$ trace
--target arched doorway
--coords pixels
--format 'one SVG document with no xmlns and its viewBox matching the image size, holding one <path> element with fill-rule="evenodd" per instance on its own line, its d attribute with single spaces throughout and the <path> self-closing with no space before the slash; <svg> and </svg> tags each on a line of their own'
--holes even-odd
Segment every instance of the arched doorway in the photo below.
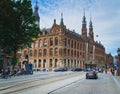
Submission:
<svg viewBox="0 0 120 94">
<path fill-rule="evenodd" d="M 57 68 L 57 64 L 58 60 L 56 58 L 55 60 L 54 67 Z"/>
<path fill-rule="evenodd" d="M 43 68 L 46 68 L 46 59 L 44 59 L 43 62 Z"/>
</svg>

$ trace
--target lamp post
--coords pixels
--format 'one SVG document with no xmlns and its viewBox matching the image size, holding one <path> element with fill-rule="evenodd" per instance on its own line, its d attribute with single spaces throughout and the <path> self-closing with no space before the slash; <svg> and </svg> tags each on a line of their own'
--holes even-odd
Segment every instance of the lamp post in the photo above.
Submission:
<svg viewBox="0 0 120 94">
<path fill-rule="evenodd" d="M 118 68 L 117 75 L 120 75 L 120 49 L 119 47 L 117 51 L 118 55 Z"/>
</svg>

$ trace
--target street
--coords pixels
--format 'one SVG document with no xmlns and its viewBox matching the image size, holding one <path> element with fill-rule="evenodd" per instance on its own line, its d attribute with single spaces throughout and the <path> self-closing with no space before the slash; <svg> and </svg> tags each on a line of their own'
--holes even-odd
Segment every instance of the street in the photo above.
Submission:
<svg viewBox="0 0 120 94">
<path fill-rule="evenodd" d="M 99 73 L 98 75 L 98 79 L 85 79 L 85 72 L 44 72 L 42 73 L 37 73 L 33 75 L 30 75 L 26 76 L 26 78 L 22 76 L 15 80 L 15 83 L 12 79 L 4 79 L 4 80 L 0 82 L 0 94 L 108 94 L 106 93 L 113 94 L 120 94 L 120 89 L 115 82 L 111 74 L 109 73 L 107 74 L 103 73 Z M 5 82 L 3 81 L 6 80 Z M 26 79 L 23 79 L 24 78 Z"/>
</svg>

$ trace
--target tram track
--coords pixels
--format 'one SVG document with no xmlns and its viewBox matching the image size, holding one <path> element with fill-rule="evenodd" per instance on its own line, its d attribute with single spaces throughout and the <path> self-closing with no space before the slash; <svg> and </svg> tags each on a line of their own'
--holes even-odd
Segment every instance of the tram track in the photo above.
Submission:
<svg viewBox="0 0 120 94">
<path fill-rule="evenodd" d="M 42 79 L 38 79 L 31 81 L 23 82 L 14 84 L 7 87 L 3 88 L 0 89 L 0 94 L 10 94 L 20 91 L 28 89 L 39 86 L 51 83 L 56 82 L 62 80 L 68 79 L 68 78 L 76 76 L 80 74 L 81 75 L 83 74 L 77 73 L 73 74 L 72 72 L 71 74 L 67 75 L 69 74 L 66 75 L 58 76 L 50 78 Z"/>
</svg>

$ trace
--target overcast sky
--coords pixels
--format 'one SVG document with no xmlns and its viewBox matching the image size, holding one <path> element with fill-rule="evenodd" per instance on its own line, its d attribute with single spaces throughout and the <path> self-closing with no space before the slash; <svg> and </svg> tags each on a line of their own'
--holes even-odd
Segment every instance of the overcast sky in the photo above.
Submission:
<svg viewBox="0 0 120 94">
<path fill-rule="evenodd" d="M 54 18 L 55 20 L 56 18 L 58 24 L 60 23 L 61 13 L 62 11 L 63 13 L 64 24 L 67 25 L 65 26 L 71 30 L 75 29 L 76 32 L 80 34 L 81 34 L 82 19 L 83 15 L 83 11 L 85 8 L 85 12 L 87 23 L 87 28 L 89 25 L 90 17 L 90 13 L 91 15 L 93 24 L 94 36 L 96 41 L 101 41 L 101 42 L 104 46 L 106 50 L 106 53 L 110 53 L 114 56 L 115 55 L 117 55 L 117 48 L 120 47 L 120 0 L 37 0 L 38 1 L 40 20 L 40 27 L 43 28 L 49 28 L 52 26 Z M 36 0 L 33 0 L 32 1 L 33 8 L 35 5 Z M 95 36 L 98 35 L 98 37 Z"/>
</svg>

